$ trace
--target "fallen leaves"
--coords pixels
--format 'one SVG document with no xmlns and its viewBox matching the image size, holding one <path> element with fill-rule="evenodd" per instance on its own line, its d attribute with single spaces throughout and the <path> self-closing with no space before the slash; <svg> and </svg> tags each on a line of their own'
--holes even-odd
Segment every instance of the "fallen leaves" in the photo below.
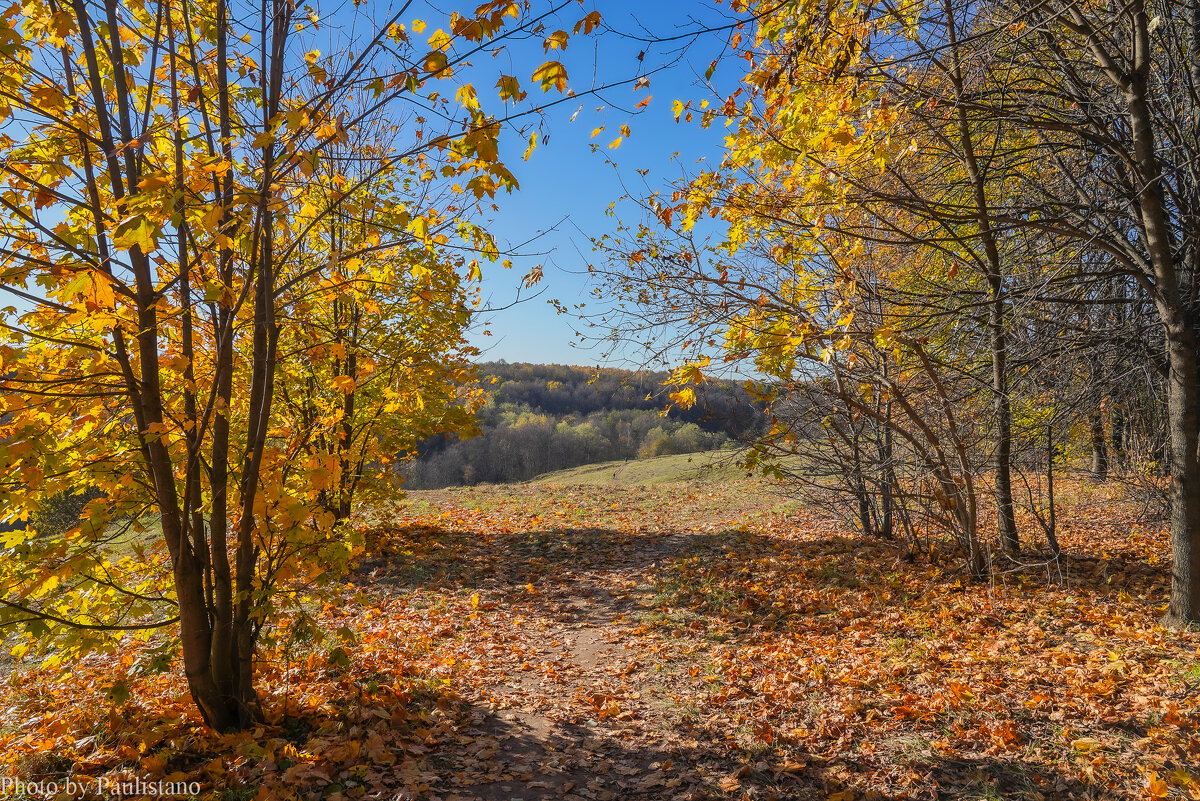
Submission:
<svg viewBox="0 0 1200 801">
<path fill-rule="evenodd" d="M 1017 572 L 993 586 L 969 584 L 941 562 L 903 561 L 888 545 L 858 537 L 748 481 L 720 487 L 698 484 L 615 490 L 609 487 L 483 487 L 413 494 L 409 502 L 367 521 L 371 554 L 340 598 L 314 615 L 319 636 L 279 637 L 263 663 L 265 723 L 254 731 L 227 737 L 206 731 L 173 690 L 179 678 L 140 671 L 136 653 L 91 657 L 64 678 L 41 671 L 9 677 L 1 747 L 8 768 L 31 778 L 73 771 L 99 777 L 187 776 L 211 791 L 254 786 L 266 797 L 349 799 L 370 797 L 615 799 L 634 798 L 935 798 L 993 791 L 1012 798 L 1200 798 L 1195 682 L 1200 674 L 1200 635 L 1169 633 L 1157 625 L 1164 540 L 1123 518 L 1114 502 L 1065 510 L 1066 583 Z"/>
</svg>

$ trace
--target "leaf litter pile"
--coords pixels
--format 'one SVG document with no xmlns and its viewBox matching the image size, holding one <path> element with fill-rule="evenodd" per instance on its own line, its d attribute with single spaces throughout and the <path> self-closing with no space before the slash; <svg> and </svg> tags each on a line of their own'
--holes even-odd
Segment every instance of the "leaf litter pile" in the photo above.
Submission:
<svg viewBox="0 0 1200 801">
<path fill-rule="evenodd" d="M 637 488 L 525 486 L 418 492 L 368 522 L 370 547 L 339 597 L 295 622 L 267 653 L 261 678 L 267 722 L 252 731 L 227 736 L 204 730 L 180 692 L 179 667 L 156 672 L 163 655 L 147 649 L 90 657 L 66 675 L 15 670 L 7 680 L 0 745 L 5 773 L 36 779 L 199 781 L 205 797 L 228 799 L 665 799 L 1200 798 L 1200 633 L 1169 632 L 1156 624 L 1166 599 L 1167 537 L 1101 488 L 1074 484 L 1063 507 L 1063 575 L 1035 560 L 986 584 L 967 583 L 952 556 L 932 551 L 912 559 L 747 480 Z"/>
</svg>

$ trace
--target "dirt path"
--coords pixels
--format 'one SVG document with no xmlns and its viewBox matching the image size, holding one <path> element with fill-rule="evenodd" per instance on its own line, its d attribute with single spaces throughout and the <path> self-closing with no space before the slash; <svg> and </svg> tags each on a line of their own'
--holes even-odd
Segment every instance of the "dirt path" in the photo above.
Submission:
<svg viewBox="0 0 1200 801">
<path fill-rule="evenodd" d="M 678 485 L 668 488 L 565 487 L 558 490 L 506 488 L 414 493 L 415 519 L 440 521 L 405 535 L 402 558 L 377 565 L 401 593 L 468 596 L 473 610 L 460 635 L 458 659 L 449 673 L 470 709 L 453 742 L 439 741 L 428 787 L 443 801 L 674 799 L 725 798 L 751 771 L 773 786 L 778 771 L 740 748 L 747 734 L 714 729 L 696 702 L 695 686 L 712 670 L 696 643 L 695 620 L 664 618 L 661 577 L 672 564 L 703 554 L 714 534 L 742 525 L 748 512 L 779 501 L 752 497 L 731 505 L 729 495 Z M 812 794 L 798 793 L 755 795 L 762 798 L 806 798 Z"/>
<path fill-rule="evenodd" d="M 677 662 L 660 657 L 658 641 L 646 633 L 646 619 L 656 608 L 654 577 L 664 564 L 687 555 L 697 537 L 717 529 L 716 510 L 703 511 L 694 520 L 648 520 L 642 515 L 624 530 L 566 527 L 512 534 L 486 544 L 467 538 L 436 549 L 446 560 L 421 566 L 419 579 L 399 582 L 405 586 L 447 583 L 474 590 L 478 611 L 477 632 L 463 637 L 469 664 L 455 666 L 471 677 L 461 690 L 471 705 L 468 725 L 459 730 L 457 742 L 439 744 L 439 797 L 446 801 L 531 801 L 538 799 L 605 801 L 635 798 L 700 799 L 725 795 L 716 789 L 727 774 L 746 771 L 707 733 L 693 731 L 695 711 L 681 708 L 670 690 L 681 669 Z M 476 549 L 476 557 L 461 558 L 463 548 Z"/>
<path fill-rule="evenodd" d="M 506 681 L 485 688 L 480 698 L 490 709 L 464 735 L 483 747 L 481 770 L 465 772 L 464 782 L 446 798 L 491 801 L 553 799 L 700 798 L 721 766 L 685 755 L 699 744 L 681 739 L 671 727 L 671 711 L 660 674 L 665 665 L 637 647 L 641 613 L 653 603 L 645 571 L 685 550 L 690 536 L 679 533 L 663 537 L 647 536 L 634 540 L 634 547 L 611 552 L 608 559 L 590 557 L 591 569 L 578 571 L 532 603 L 521 604 L 521 612 L 533 618 L 522 626 L 532 633 L 521 642 L 528 657 Z M 697 763 L 681 771 L 681 759 Z"/>
</svg>

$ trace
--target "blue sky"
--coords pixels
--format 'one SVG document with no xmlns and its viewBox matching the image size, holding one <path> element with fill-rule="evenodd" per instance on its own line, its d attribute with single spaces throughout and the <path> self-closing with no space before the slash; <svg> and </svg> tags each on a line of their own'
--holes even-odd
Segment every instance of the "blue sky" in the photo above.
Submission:
<svg viewBox="0 0 1200 801">
<path fill-rule="evenodd" d="M 572 347 L 576 331 L 587 324 L 557 313 L 548 300 L 555 299 L 569 307 L 585 302 L 587 311 L 599 311 L 589 292 L 586 269 L 593 257 L 589 238 L 610 231 L 616 223 L 604 211 L 625 193 L 643 194 L 697 169 L 698 159 L 720 160 L 724 129 L 702 130 L 697 124 L 675 123 L 671 102 L 714 96 L 703 84 L 703 72 L 720 51 L 726 35 L 709 34 L 690 44 L 687 39 L 654 46 L 620 34 L 667 37 L 726 21 L 727 10 L 701 2 L 635 2 L 607 0 L 595 4 L 609 30 L 572 38 L 565 53 L 551 55 L 566 64 L 572 88 L 580 92 L 595 83 L 606 83 L 638 74 L 638 52 L 646 51 L 641 68 L 651 72 L 649 89 L 627 86 L 557 105 L 543 119 L 549 142 L 539 147 L 527 163 L 519 157 L 525 145 L 514 137 L 505 156 L 521 184 L 520 192 L 501 197 L 489 228 L 503 241 L 516 245 L 528 241 L 510 271 L 494 265 L 485 271 L 484 294 L 492 306 L 508 306 L 517 295 L 522 276 L 537 263 L 545 266 L 539 297 L 488 316 L 491 337 L 476 331 L 471 341 L 486 352 L 481 359 L 595 365 L 604 360 L 603 350 Z M 624 123 L 632 132 L 616 150 L 608 148 Z M 731 64 L 716 74 L 715 81 L 737 80 Z M 634 366 L 638 354 L 626 353 L 626 359 L 612 366 Z M 515 65 L 519 74 L 529 75 L 538 64 Z M 564 18 L 572 22 L 594 6 L 590 4 Z M 649 93 L 650 105 L 634 114 L 632 109 Z M 605 130 L 593 139 L 591 132 L 603 124 Z M 530 57 L 546 59 L 539 47 Z"/>
</svg>

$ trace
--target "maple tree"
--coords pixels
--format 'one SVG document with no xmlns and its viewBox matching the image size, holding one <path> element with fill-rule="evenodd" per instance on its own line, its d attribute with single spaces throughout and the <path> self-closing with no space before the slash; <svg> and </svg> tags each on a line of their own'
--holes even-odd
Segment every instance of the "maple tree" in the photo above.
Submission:
<svg viewBox="0 0 1200 801">
<path fill-rule="evenodd" d="M 357 539 L 346 522 L 356 494 L 429 433 L 470 429 L 472 398 L 457 389 L 469 366 L 463 338 L 482 261 L 498 259 L 498 248 L 472 211 L 518 184 L 497 153 L 504 120 L 532 109 L 518 76 L 502 75 L 497 85 L 501 116 L 485 111 L 479 91 L 458 77 L 474 56 L 499 47 L 508 35 L 544 37 L 546 21 L 573 4 L 532 11 L 513 2 L 487 2 L 426 37 L 423 22 L 349 12 L 371 32 L 327 56 L 314 46 L 343 21 L 285 1 L 45 2 L 11 7 L 0 20 L 3 55 L 3 288 L 14 300 L 4 311 L 0 489 L 9 519 L 21 520 L 63 493 L 90 496 L 80 520 L 59 536 L 22 527 L 6 534 L 1 594 L 8 624 L 22 623 L 31 643 L 56 641 L 50 661 L 60 663 L 89 648 L 114 647 L 112 633 L 145 638 L 176 624 L 188 687 L 205 720 L 216 729 L 247 725 L 261 716 L 254 681 L 258 642 L 298 586 L 321 582 L 345 566 Z M 566 70 L 549 59 L 528 79 L 548 92 L 566 91 Z M 580 14 L 574 32 L 591 32 L 599 14 Z"/>
</svg>

